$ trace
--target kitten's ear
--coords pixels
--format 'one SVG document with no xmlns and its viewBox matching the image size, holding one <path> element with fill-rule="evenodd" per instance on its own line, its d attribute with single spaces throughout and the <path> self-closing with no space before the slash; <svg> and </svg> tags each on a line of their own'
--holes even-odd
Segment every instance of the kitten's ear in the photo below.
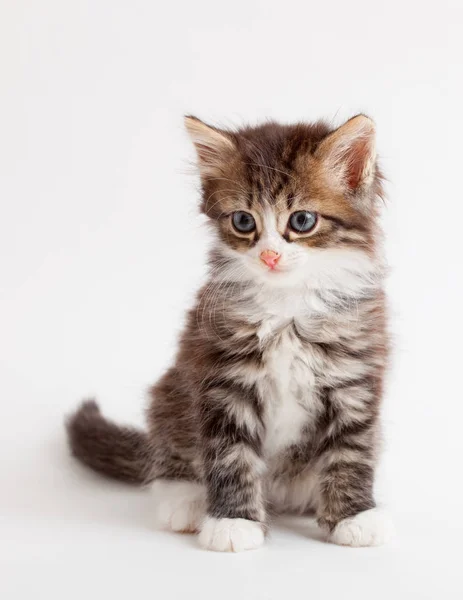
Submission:
<svg viewBox="0 0 463 600">
<path fill-rule="evenodd" d="M 375 140 L 375 126 L 373 121 L 365 115 L 358 115 L 347 122 L 325 138 L 320 144 L 315 153 L 318 158 L 323 161 L 328 171 L 329 176 L 335 178 L 344 189 L 353 192 L 362 187 L 368 186 L 374 179 L 376 159 Z"/>
<path fill-rule="evenodd" d="M 231 135 L 226 132 L 210 126 L 193 116 L 185 116 L 185 126 L 194 144 L 197 153 L 199 170 L 202 178 L 212 177 L 216 177 L 223 174 L 223 168 L 232 153 L 236 148 Z"/>
</svg>

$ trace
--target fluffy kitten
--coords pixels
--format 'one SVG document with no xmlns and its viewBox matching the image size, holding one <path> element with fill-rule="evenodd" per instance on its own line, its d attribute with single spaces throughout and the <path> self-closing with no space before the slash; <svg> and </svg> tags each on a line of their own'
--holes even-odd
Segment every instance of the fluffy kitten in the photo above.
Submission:
<svg viewBox="0 0 463 600">
<path fill-rule="evenodd" d="M 221 130 L 188 116 L 185 125 L 196 148 L 202 185 L 202 207 L 217 235 L 209 259 L 210 275 L 187 318 L 175 363 L 151 390 L 147 433 L 107 422 L 93 401 L 87 402 L 68 421 L 69 442 L 76 457 L 102 474 L 137 483 L 155 482 L 161 519 L 174 531 L 197 531 L 203 548 L 221 551 L 238 551 L 261 546 L 271 514 L 282 512 L 314 513 L 332 542 L 349 545 L 372 545 L 384 542 L 388 532 L 385 520 L 374 507 L 373 484 L 378 445 L 378 421 L 388 350 L 380 239 L 377 221 L 382 179 L 376 163 L 374 123 L 361 114 L 333 131 L 325 123 L 282 125 L 273 122 L 236 131 Z"/>
</svg>

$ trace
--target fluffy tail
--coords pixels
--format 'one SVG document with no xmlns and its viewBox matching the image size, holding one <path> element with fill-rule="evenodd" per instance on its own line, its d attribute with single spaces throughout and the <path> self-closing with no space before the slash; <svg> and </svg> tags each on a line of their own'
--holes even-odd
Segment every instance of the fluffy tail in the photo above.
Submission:
<svg viewBox="0 0 463 600">
<path fill-rule="evenodd" d="M 149 479 L 150 455 L 148 438 L 145 433 L 134 428 L 117 425 L 103 417 L 96 402 L 90 400 L 84 402 L 74 414 L 67 420 L 66 424 L 71 451 L 76 458 L 94 470 L 106 476 L 127 482 L 139 484 L 145 483 Z"/>
</svg>

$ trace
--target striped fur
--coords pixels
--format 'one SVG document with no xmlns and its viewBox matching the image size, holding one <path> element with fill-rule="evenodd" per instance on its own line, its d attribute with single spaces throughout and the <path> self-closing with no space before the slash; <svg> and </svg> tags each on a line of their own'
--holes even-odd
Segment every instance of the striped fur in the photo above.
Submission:
<svg viewBox="0 0 463 600">
<path fill-rule="evenodd" d="M 350 529 L 339 525 L 374 507 L 373 487 L 379 440 L 379 415 L 388 351 L 388 341 L 377 199 L 381 194 L 381 177 L 376 164 L 373 123 L 360 115 L 332 133 L 325 124 L 282 126 L 273 123 L 232 132 L 213 128 L 190 116 L 186 124 L 197 150 L 203 192 L 202 207 L 217 235 L 209 260 L 209 278 L 188 315 L 175 363 L 151 390 L 147 434 L 122 431 L 116 441 L 114 426 L 86 406 L 67 423 L 75 456 L 97 470 L 132 481 L 157 480 L 185 482 L 182 493 L 188 494 L 188 481 L 196 499 L 203 488 L 206 517 L 200 538 L 205 546 L 221 550 L 246 549 L 262 542 L 256 526 L 265 532 L 270 514 L 277 512 L 315 513 L 321 525 L 337 539 L 347 539 Z M 288 228 L 289 215 L 296 210 L 309 210 L 317 214 L 317 225 L 309 234 L 298 234 Z M 256 229 L 247 235 L 234 230 L 230 216 L 236 210 L 249 212 L 255 218 Z M 271 249 L 282 255 L 276 273 L 258 261 L 262 249 Z M 194 519 L 175 518 L 179 528 L 200 528 L 196 513 Z"/>
</svg>

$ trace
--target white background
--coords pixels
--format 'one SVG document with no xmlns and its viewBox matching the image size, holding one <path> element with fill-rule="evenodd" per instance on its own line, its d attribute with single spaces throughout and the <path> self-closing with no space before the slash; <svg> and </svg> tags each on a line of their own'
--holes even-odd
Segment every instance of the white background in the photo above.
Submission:
<svg viewBox="0 0 463 600">
<path fill-rule="evenodd" d="M 461 187 L 462 93 L 461 1 L 354 0 L 333 2 L 236 0 L 232 3 L 140 0 L 3 0 L 0 11 L 0 466 L 0 592 L 3 598 L 237 598 L 265 600 L 287 598 L 461 598 L 462 514 L 462 329 L 461 223 L 463 212 Z M 107 415 L 133 423 L 142 423 L 145 389 L 169 365 L 184 312 L 203 276 L 207 234 L 197 211 L 197 180 L 189 173 L 193 152 L 182 128 L 182 115 L 189 112 L 220 125 L 254 122 L 269 117 L 287 121 L 325 117 L 338 123 L 362 110 L 377 121 L 379 150 L 389 182 L 384 222 L 392 274 L 389 283 L 396 351 L 385 404 L 386 446 L 377 495 L 391 508 L 399 531 L 398 540 L 387 548 L 352 550 L 321 543 L 304 521 L 284 520 L 277 523 L 265 549 L 240 555 L 218 555 L 198 550 L 196 539 L 157 531 L 152 524 L 152 500 L 148 492 L 105 481 L 76 464 L 67 454 L 62 419 L 83 396 L 97 395 Z"/>
</svg>

